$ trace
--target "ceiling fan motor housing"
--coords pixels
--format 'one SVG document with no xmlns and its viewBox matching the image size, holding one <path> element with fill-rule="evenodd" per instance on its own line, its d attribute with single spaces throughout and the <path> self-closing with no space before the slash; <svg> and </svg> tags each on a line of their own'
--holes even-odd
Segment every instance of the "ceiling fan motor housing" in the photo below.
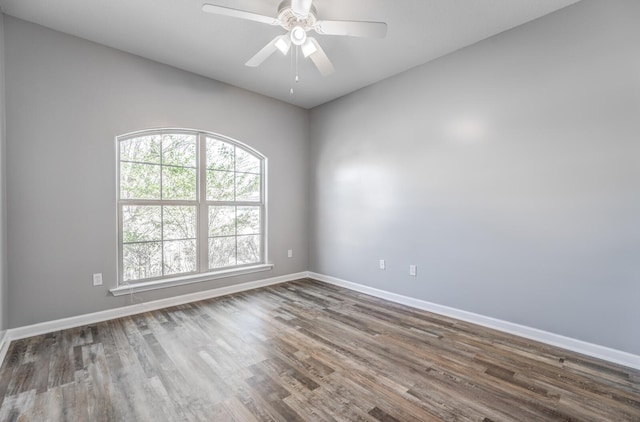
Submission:
<svg viewBox="0 0 640 422">
<path fill-rule="evenodd" d="M 278 19 L 281 25 L 285 30 L 290 31 L 297 26 L 301 27 L 306 31 L 312 30 L 316 22 L 316 14 L 317 12 L 314 6 L 312 5 L 306 18 L 302 19 L 297 16 L 293 11 L 291 7 L 291 0 L 285 0 L 279 5 L 278 12 Z"/>
</svg>

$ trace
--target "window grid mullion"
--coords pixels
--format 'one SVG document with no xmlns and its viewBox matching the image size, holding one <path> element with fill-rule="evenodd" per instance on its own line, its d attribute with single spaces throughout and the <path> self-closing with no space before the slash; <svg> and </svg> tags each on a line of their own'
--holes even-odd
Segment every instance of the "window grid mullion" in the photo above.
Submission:
<svg viewBox="0 0 640 422">
<path fill-rule="evenodd" d="M 161 248 L 160 251 L 161 272 L 162 276 L 165 276 L 164 253 L 164 205 L 160 204 L 160 244 Z M 163 201 L 164 197 L 163 180 L 164 168 L 163 170 L 164 158 L 164 136 L 160 134 L 160 201 Z"/>
<path fill-rule="evenodd" d="M 118 276 L 118 280 L 124 280 L 124 255 L 123 230 L 121 229 L 118 232 Z M 124 205 L 120 204 L 118 208 L 118 224 L 120 228 L 123 224 L 123 215 L 122 211 Z M 118 196 L 119 194 L 119 186 L 118 188 Z"/>
<path fill-rule="evenodd" d="M 205 134 L 200 133 L 198 137 L 198 178 L 197 182 L 198 190 L 198 198 L 199 202 L 198 207 L 198 268 L 200 272 L 206 272 L 209 266 L 208 221 L 208 206 L 206 202 L 206 173 L 207 169 L 206 138 Z"/>
<path fill-rule="evenodd" d="M 261 202 L 249 201 L 240 201 L 236 202 L 228 201 L 206 201 L 207 205 L 218 206 L 229 206 L 252 207 L 259 207 L 263 204 Z"/>
<path fill-rule="evenodd" d="M 161 272 L 163 276 L 165 275 L 164 254 L 164 205 L 160 205 L 160 234 L 161 256 Z"/>
<path fill-rule="evenodd" d="M 238 265 L 238 205 L 234 206 L 234 228 L 235 248 L 235 265 Z"/>
<path fill-rule="evenodd" d="M 233 164 L 233 190 L 234 194 L 233 198 L 234 220 L 234 231 L 233 235 L 234 243 L 234 261 L 235 265 L 238 265 L 238 253 L 237 230 L 237 149 L 234 145 Z"/>
<path fill-rule="evenodd" d="M 121 200 L 120 204 L 124 206 L 129 206 L 134 205 L 145 206 L 197 206 L 199 201 L 181 200 L 142 200 L 128 199 L 126 200 Z"/>
</svg>

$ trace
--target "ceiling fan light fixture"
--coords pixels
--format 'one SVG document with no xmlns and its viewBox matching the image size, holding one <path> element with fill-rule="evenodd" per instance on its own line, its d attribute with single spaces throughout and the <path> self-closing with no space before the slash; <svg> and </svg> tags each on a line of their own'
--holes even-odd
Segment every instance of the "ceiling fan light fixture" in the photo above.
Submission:
<svg viewBox="0 0 640 422">
<path fill-rule="evenodd" d="M 275 47 L 285 56 L 288 52 L 290 48 L 291 44 L 291 38 L 285 35 L 280 37 L 275 43 Z"/>
<path fill-rule="evenodd" d="M 307 39 L 307 37 L 306 32 L 304 28 L 300 26 L 296 26 L 290 30 L 290 38 L 292 43 L 297 46 L 304 44 Z"/>
<path fill-rule="evenodd" d="M 309 40 L 311 39 L 307 39 L 306 41 L 301 47 L 302 52 L 304 57 L 306 58 L 317 51 L 317 47 Z"/>
</svg>

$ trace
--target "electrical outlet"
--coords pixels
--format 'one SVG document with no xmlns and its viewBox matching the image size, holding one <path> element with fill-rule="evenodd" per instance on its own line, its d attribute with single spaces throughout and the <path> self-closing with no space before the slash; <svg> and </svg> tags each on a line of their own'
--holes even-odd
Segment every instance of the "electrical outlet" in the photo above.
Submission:
<svg viewBox="0 0 640 422">
<path fill-rule="evenodd" d="M 288 250 L 287 254 L 288 258 L 292 258 L 293 256 L 293 250 L 289 249 L 291 250 Z"/>
<path fill-rule="evenodd" d="M 412 276 L 416 276 L 417 274 L 417 269 L 416 265 L 410 265 L 409 268 L 409 275 Z"/>
<path fill-rule="evenodd" d="M 386 266 L 385 261 L 386 260 L 383 259 L 379 260 L 379 269 L 384 270 L 386 269 Z"/>
<path fill-rule="evenodd" d="M 102 285 L 102 273 L 95 273 L 97 274 L 93 274 L 93 286 L 97 286 Z"/>
</svg>

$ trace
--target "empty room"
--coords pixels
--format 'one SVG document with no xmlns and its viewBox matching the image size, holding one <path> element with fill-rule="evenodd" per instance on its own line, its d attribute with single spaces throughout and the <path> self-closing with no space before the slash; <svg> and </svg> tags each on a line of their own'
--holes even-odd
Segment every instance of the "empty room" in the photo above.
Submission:
<svg viewBox="0 0 640 422">
<path fill-rule="evenodd" d="M 0 421 L 640 421 L 640 1 L 636 0 L 65 0 L 0 0 Z"/>
</svg>

